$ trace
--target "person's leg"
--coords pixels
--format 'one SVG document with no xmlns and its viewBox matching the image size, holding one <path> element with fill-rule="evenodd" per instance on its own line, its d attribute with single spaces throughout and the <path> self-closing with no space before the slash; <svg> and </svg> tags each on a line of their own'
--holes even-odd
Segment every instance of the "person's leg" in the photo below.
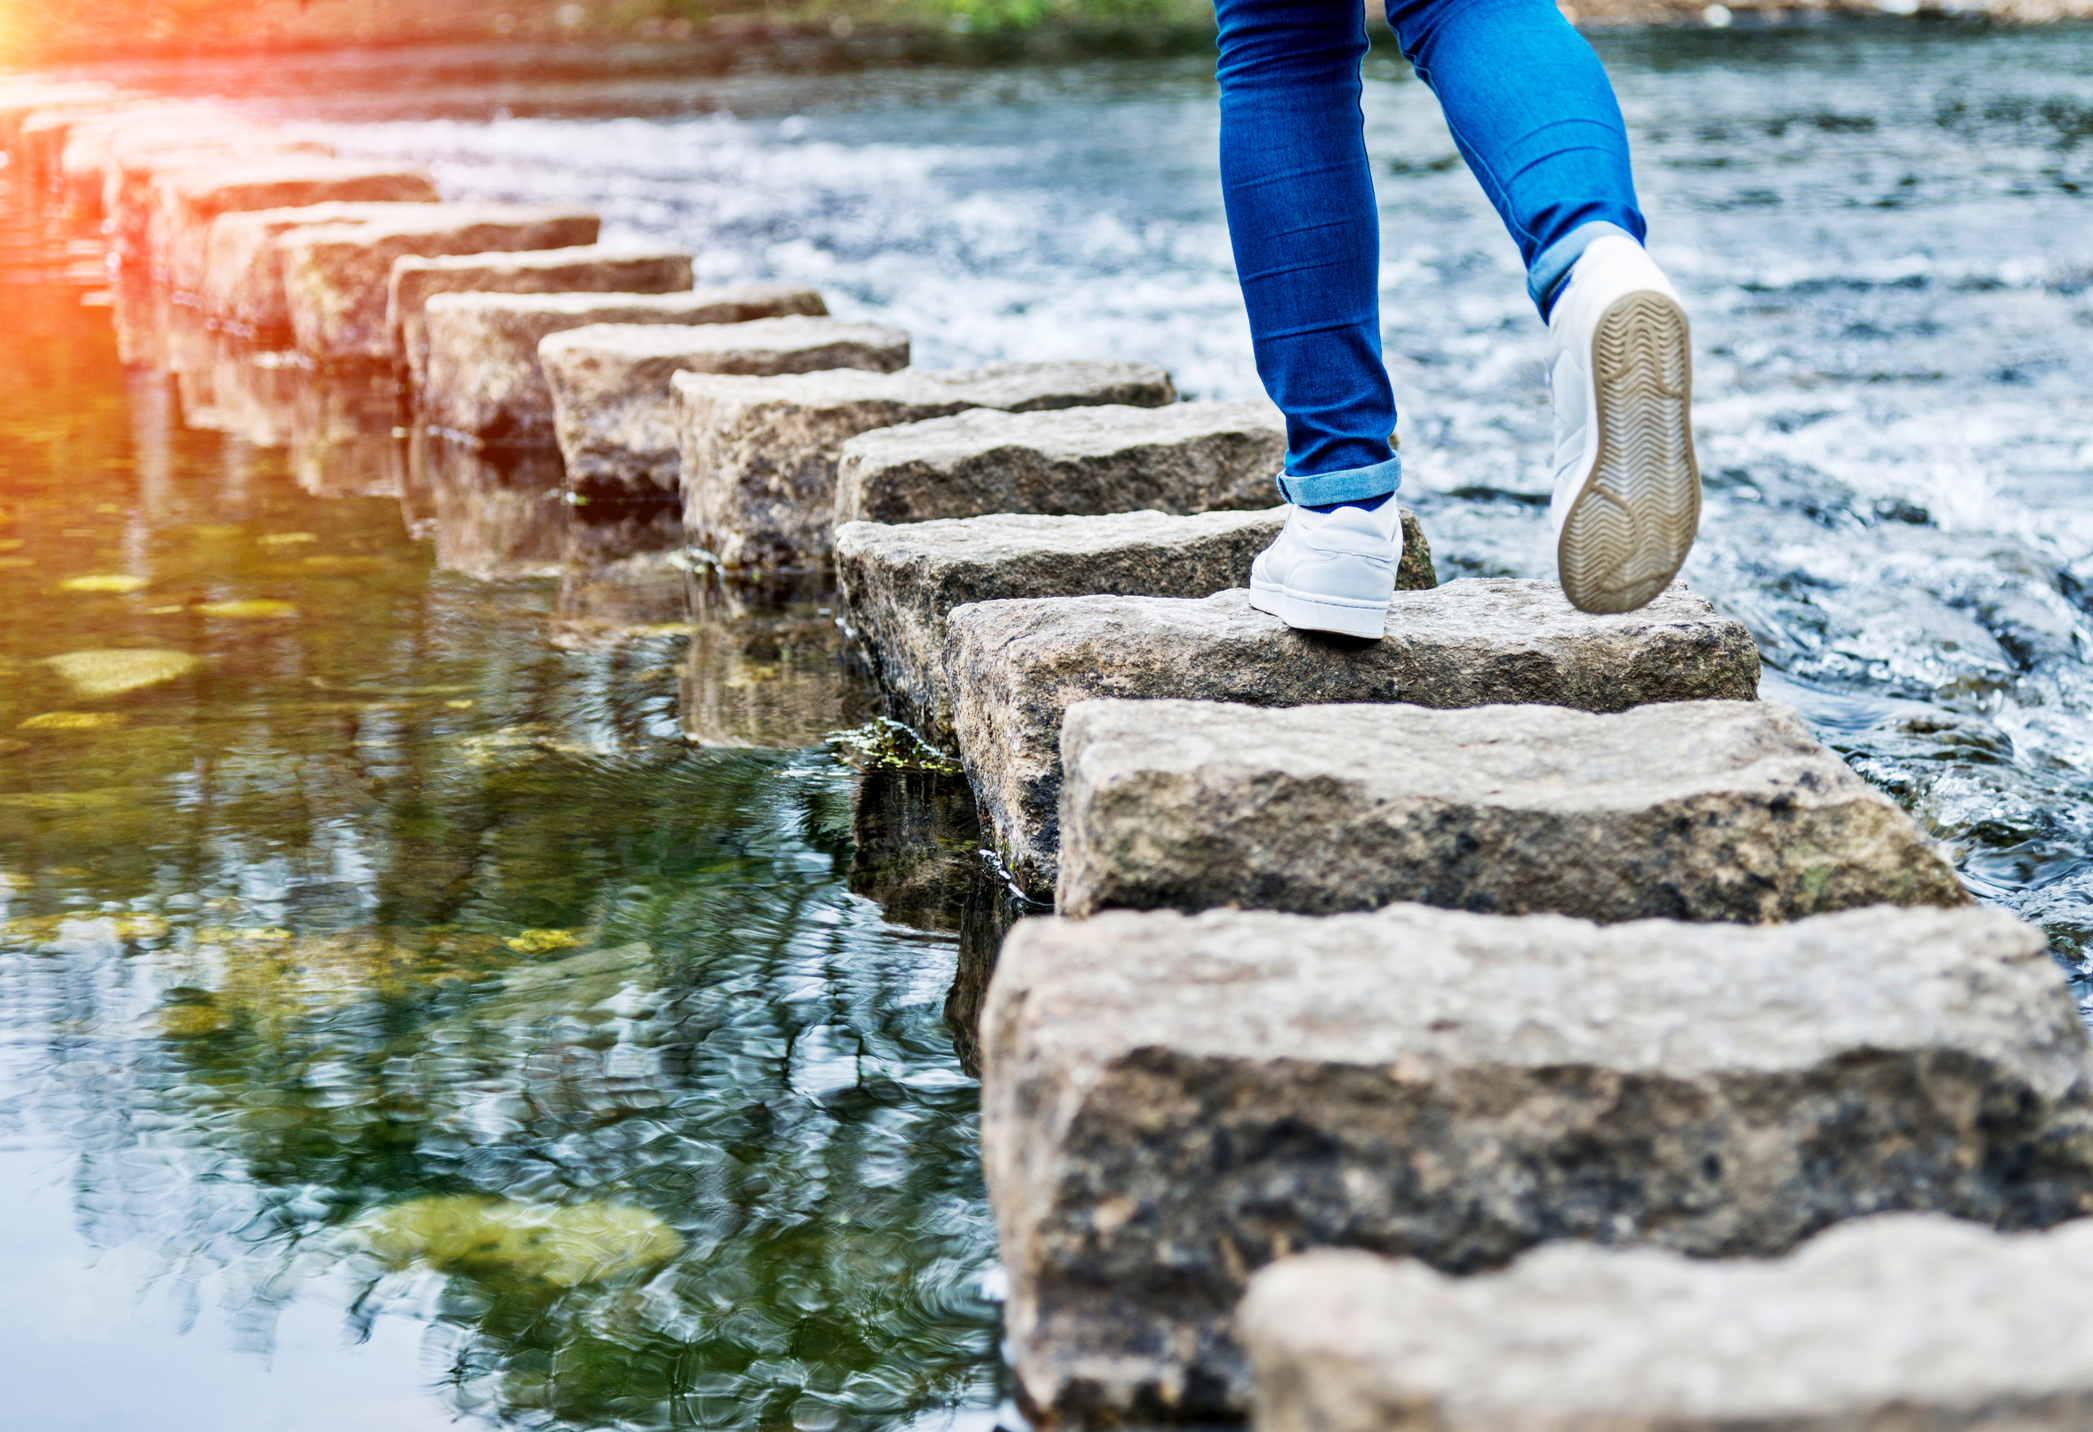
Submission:
<svg viewBox="0 0 2093 1432">
<path fill-rule="evenodd" d="M 1453 138 L 1519 247 L 1529 273 L 1529 291 L 1547 316 L 1553 292 L 1589 243 L 1608 234 L 1624 234 L 1641 243 L 1646 226 L 1636 200 L 1624 119 L 1598 56 L 1549 0 L 1389 0 L 1388 18 L 1403 52 L 1441 102 Z"/>
</svg>

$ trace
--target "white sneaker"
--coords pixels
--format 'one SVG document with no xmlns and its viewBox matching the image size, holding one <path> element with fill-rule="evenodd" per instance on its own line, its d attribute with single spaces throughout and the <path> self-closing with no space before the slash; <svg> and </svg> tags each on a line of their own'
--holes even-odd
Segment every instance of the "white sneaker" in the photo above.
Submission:
<svg viewBox="0 0 2093 1432">
<path fill-rule="evenodd" d="M 1252 562 L 1249 604 L 1296 628 L 1378 639 L 1384 635 L 1388 608 L 1402 554 L 1403 537 L 1398 503 L 1393 495 L 1373 511 L 1345 505 L 1326 513 L 1292 505 L 1279 538 Z"/>
<path fill-rule="evenodd" d="M 1550 315 L 1549 373 L 1555 413 L 1555 470 L 1552 506 L 1561 587 L 1575 607 L 1594 614 L 1632 611 L 1646 605 L 1671 582 L 1691 549 L 1699 521 L 1700 485 L 1691 432 L 1691 359 L 1688 321 L 1675 289 L 1638 244 L 1622 235 L 1594 241 L 1577 260 Z"/>
</svg>

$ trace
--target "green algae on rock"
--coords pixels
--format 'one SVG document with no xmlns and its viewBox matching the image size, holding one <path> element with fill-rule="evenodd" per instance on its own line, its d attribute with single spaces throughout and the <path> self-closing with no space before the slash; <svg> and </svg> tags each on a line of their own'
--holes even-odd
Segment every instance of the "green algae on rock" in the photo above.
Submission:
<svg viewBox="0 0 2093 1432">
<path fill-rule="evenodd" d="M 44 661 L 84 699 L 102 698 L 180 678 L 201 665 L 201 658 L 185 652 L 159 649 L 92 649 L 61 654 Z"/>
<path fill-rule="evenodd" d="M 421 1261 L 443 1271 L 568 1287 L 651 1270 L 677 1256 L 684 1240 L 655 1214 L 635 1205 L 597 1202 L 566 1206 L 529 1204 L 479 1195 L 421 1197 L 375 1211 L 360 1219 L 355 1228 L 370 1251 L 395 1268 Z"/>
</svg>

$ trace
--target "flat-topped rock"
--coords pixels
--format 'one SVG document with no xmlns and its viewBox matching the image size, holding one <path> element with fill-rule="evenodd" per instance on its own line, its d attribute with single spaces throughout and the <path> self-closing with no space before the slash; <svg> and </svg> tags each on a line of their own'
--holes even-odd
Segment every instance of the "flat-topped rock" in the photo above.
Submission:
<svg viewBox="0 0 2093 1432">
<path fill-rule="evenodd" d="M 997 363 L 973 370 L 937 374 L 913 369 L 887 374 L 841 371 L 762 379 L 707 375 L 677 376 L 675 383 L 686 529 L 728 569 L 816 569 L 828 562 L 834 523 L 836 469 L 844 443 L 862 433 L 986 406 L 1009 411 L 1042 411 L 1103 404 L 1157 408 L 1177 401 L 1168 373 L 1152 365 L 1114 362 Z"/>
<path fill-rule="evenodd" d="M 1063 716 L 1058 909 L 1074 917 L 1109 908 L 1196 910 L 1225 905 L 1320 914 L 1405 900 L 1487 914 L 1557 913 L 1608 922 L 1645 918 L 1770 923 L 1870 904 L 1960 906 L 1970 897 L 1910 817 L 1814 740 L 1791 708 L 1754 701 L 1664 702 L 1602 715 L 1543 705 L 1492 705 L 1450 711 L 1391 704 L 1334 704 L 1272 709 L 1217 702 L 1104 700 L 1076 703 Z"/>
<path fill-rule="evenodd" d="M 1655 1244 L 1700 1258 L 1777 1255 L 1838 1220 L 1890 1210 L 1938 1211 L 2007 1228 L 2040 1228 L 2093 1211 L 2093 1105 L 2087 1036 L 2041 933 L 1993 910 L 1860 910 L 1764 928 L 1649 921 L 1604 927 L 1552 915 L 1506 919 L 1399 904 L 1375 913 L 1317 918 L 1258 912 L 1151 913 L 1021 921 L 1006 939 L 983 1017 L 982 1153 L 1010 1286 L 1005 1325 L 1024 1390 L 1059 1423 L 1234 1419 L 1247 1410 L 1249 1383 L 1230 1317 L 1248 1274 L 1282 1256 L 1319 1247 L 1364 1247 L 1459 1273 L 1489 1269 L 1546 1240 Z"/>
<path fill-rule="evenodd" d="M 571 248 L 520 252 L 425 257 L 412 254 L 395 261 L 388 280 L 387 327 L 395 363 L 405 367 L 416 387 L 421 383 L 428 359 L 424 307 L 435 295 L 450 293 L 609 293 L 650 294 L 689 291 L 693 286 L 693 263 L 689 254 L 666 248 L 628 248 L 590 245 Z"/>
<path fill-rule="evenodd" d="M 2076 1222 L 2044 1232 L 2005 1234 L 1935 1214 L 1891 1214 L 1838 1226 L 1778 1261 L 1707 1262 L 1656 1249 L 1606 1250 L 1568 1243 L 1535 1251 L 1502 1272 L 1464 1279 L 1359 1252 L 1323 1251 L 1278 1263 L 1254 1278 L 1238 1315 L 1255 1382 L 1255 1425 L 1259 1432 L 1393 1432 L 1422 1425 L 1450 1432 L 1594 1432 L 1662 1427 L 1680 1432 L 1886 1427 L 1942 1432 L 1976 1426 L 2064 1432 L 2084 1426 L 2093 1397 L 2093 1223 Z"/>
<path fill-rule="evenodd" d="M 1097 516 L 1002 514 L 901 524 L 850 522 L 835 529 L 835 550 L 846 618 L 870 656 L 893 715 L 940 745 L 953 743 L 951 691 L 942 666 L 947 614 L 956 606 L 989 600 L 1098 594 L 1199 598 L 1246 583 L 1252 559 L 1278 536 L 1288 509 L 1283 505 L 1263 511 L 1172 515 L 1150 510 Z M 1413 512 L 1403 515 L 1405 551 L 1397 586 L 1408 591 L 1436 586 L 1429 548 Z"/>
<path fill-rule="evenodd" d="M 386 325 L 389 277 L 392 266 L 399 258 L 563 248 L 594 244 L 601 224 L 595 213 L 571 208 L 486 203 L 430 205 L 423 212 L 347 226 L 302 228 L 281 236 L 283 279 L 298 348 L 323 361 L 388 358 L 391 352 Z"/>
<path fill-rule="evenodd" d="M 244 336 L 290 337 L 293 328 L 283 278 L 281 239 L 294 230 L 384 221 L 425 210 L 428 205 L 417 203 L 326 203 L 293 208 L 225 213 L 209 224 L 202 242 L 202 275 L 196 295 L 197 306 L 223 329 Z"/>
<path fill-rule="evenodd" d="M 539 345 L 539 360 L 554 397 L 558 443 L 574 490 L 615 494 L 672 493 L 679 491 L 681 463 L 672 377 L 682 372 L 771 377 L 846 368 L 888 373 L 907 366 L 909 335 L 893 327 L 795 315 L 723 326 L 597 325 L 554 334 Z"/>
<path fill-rule="evenodd" d="M 509 446 L 553 446 L 556 440 L 554 401 L 538 361 L 539 344 L 550 334 L 598 325 L 734 325 L 791 315 L 826 315 L 825 304 L 815 289 L 767 283 L 653 294 L 633 292 L 454 292 L 434 296 L 423 311 L 428 358 L 418 386 L 422 409 L 429 424 L 470 440 Z M 668 395 L 664 377 L 658 405 L 666 406 Z"/>
<path fill-rule="evenodd" d="M 333 166 L 339 163 L 330 147 L 322 144 L 288 140 L 274 133 L 212 134 L 174 146 L 155 140 L 117 140 L 111 144 L 104 173 L 102 206 L 109 243 L 120 264 L 136 273 L 170 281 L 174 274 L 176 221 L 165 187 L 174 178 L 195 175 L 201 182 L 245 169 L 264 170 L 285 166 Z"/>
<path fill-rule="evenodd" d="M 845 444 L 837 474 L 835 520 L 904 523 L 1005 512 L 1082 516 L 1149 509 L 1175 513 L 1261 509 L 1271 506 L 1286 447 L 1284 420 L 1269 404 L 1197 402 L 1158 407 L 1102 406 L 1018 414 L 985 408 L 864 434 Z"/>
<path fill-rule="evenodd" d="M 152 202 L 156 209 L 150 243 L 154 267 L 168 277 L 178 291 L 196 293 L 203 285 L 209 227 L 221 214 L 295 208 L 329 202 L 434 204 L 440 197 L 429 174 L 420 168 L 361 160 L 281 154 L 263 156 L 241 155 L 212 164 L 156 174 L 152 184 Z"/>
<path fill-rule="evenodd" d="M 1610 712 L 1649 702 L 1754 697 L 1760 665 L 1747 630 L 1677 584 L 1637 613 L 1597 616 L 1576 611 L 1552 582 L 1472 578 L 1393 596 L 1385 638 L 1371 643 L 1295 631 L 1247 604 L 1247 592 L 1233 589 L 1199 601 L 1106 596 L 987 602 L 956 608 L 947 617 L 946 675 L 952 689 L 954 735 L 1002 857 L 1027 894 L 1049 899 L 1054 887 L 1062 712 L 1074 702 L 1094 697 L 1201 699 L 1277 707 L 1339 702 L 1398 702 L 1442 708 L 1530 702 Z"/>
</svg>

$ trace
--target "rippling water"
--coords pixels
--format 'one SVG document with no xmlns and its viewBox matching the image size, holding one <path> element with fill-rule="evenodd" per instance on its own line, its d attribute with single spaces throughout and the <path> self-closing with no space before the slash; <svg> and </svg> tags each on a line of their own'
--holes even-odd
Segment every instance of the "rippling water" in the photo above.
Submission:
<svg viewBox="0 0 2093 1432">
<path fill-rule="evenodd" d="M 1001 1399 L 992 1240 L 973 1151 L 974 1098 L 942 1009 L 967 941 L 967 819 L 936 772 L 859 772 L 823 734 L 872 715 L 862 677 L 837 648 L 823 593 L 720 593 L 663 569 L 606 569 L 534 472 L 454 471 L 392 437 L 383 405 L 298 378 L 249 400 L 281 421 L 234 420 L 232 389 L 121 366 L 104 310 L 79 306 L 89 254 L 18 227 L 6 260 L 15 337 L 0 359 L 0 670 L 0 986 L 0 1184 L 22 1211 L 0 1230 L 0 1338 L 28 1369 L 14 1414 L 41 1428 L 437 1425 L 853 1427 L 992 1417 Z M 1654 246 L 1695 317 L 1707 518 L 1686 578 L 1753 629 L 1779 698 L 1931 826 L 1979 894 L 2043 924 L 2067 967 L 2093 955 L 2093 687 L 2093 32 L 1899 28 L 1603 36 L 1632 128 Z M 838 311 L 903 323 L 925 364 L 1102 355 L 1162 362 L 1198 397 L 1255 391 L 1214 179 L 1212 89 L 1202 60 L 1157 59 L 1040 68 L 702 80 L 655 118 L 459 119 L 439 95 L 346 123 L 291 93 L 261 103 L 350 151 L 426 159 L 449 194 L 593 202 L 617 235 L 689 244 L 705 281 L 769 276 L 820 283 Z M 1411 485 L 1443 574 L 1548 575 L 1541 340 L 1513 256 L 1419 83 L 1377 54 L 1365 101 L 1384 214 L 1385 321 Z M 187 656 L 200 664 L 123 692 L 106 688 Z"/>
</svg>

